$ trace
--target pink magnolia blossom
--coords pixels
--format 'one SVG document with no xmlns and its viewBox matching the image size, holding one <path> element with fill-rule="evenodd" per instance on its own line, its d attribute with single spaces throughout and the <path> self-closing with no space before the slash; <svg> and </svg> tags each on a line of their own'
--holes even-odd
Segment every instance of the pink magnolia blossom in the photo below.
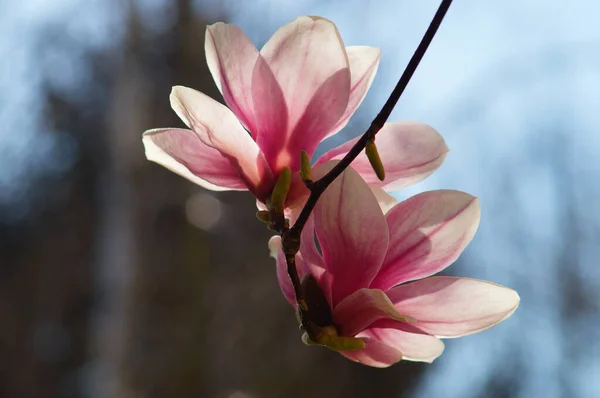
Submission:
<svg viewBox="0 0 600 398">
<path fill-rule="evenodd" d="M 466 278 L 431 276 L 454 262 L 473 237 L 478 226 L 480 214 L 477 198 L 462 192 L 449 190 L 424 192 L 396 205 L 384 215 L 367 185 L 355 171 L 349 168 L 327 189 L 316 205 L 312 218 L 303 231 L 300 251 L 296 258 L 300 278 L 314 278 L 321 290 L 330 310 L 330 325 L 321 325 L 335 328 L 336 335 L 361 339 L 361 349 L 339 351 L 347 358 L 370 366 L 385 367 L 404 359 L 431 362 L 443 352 L 444 345 L 440 338 L 460 337 L 485 330 L 504 320 L 514 312 L 520 299 L 514 290 L 489 282 Z M 287 300 L 296 308 L 295 298 L 281 246 L 281 238 L 277 236 L 270 240 L 271 253 L 276 259 L 279 284 Z M 321 250 L 314 245 L 316 236 Z"/>
<path fill-rule="evenodd" d="M 174 87 L 170 95 L 171 106 L 189 129 L 164 128 L 145 131 L 143 139 L 147 158 L 210 190 L 249 190 L 263 203 L 268 198 L 279 175 L 286 166 L 295 174 L 286 205 L 297 203 L 307 192 L 299 178 L 300 154 L 303 149 L 311 156 L 322 140 L 336 133 L 345 126 L 364 98 L 377 70 L 381 53 L 376 48 L 361 46 L 345 47 L 335 26 L 331 21 L 317 17 L 300 17 L 279 29 L 259 52 L 240 28 L 230 24 L 218 23 L 207 27 L 205 45 L 208 66 L 227 107 L 200 92 L 181 86 Z M 424 124 L 408 122 L 387 123 L 377 136 L 377 143 L 388 177 L 383 183 L 377 179 L 364 154 L 358 157 L 353 165 L 368 183 L 388 189 L 397 189 L 425 178 L 440 166 L 447 151 L 444 140 L 434 129 Z M 317 163 L 340 158 L 350 149 L 349 142 L 325 154 Z"/>
</svg>

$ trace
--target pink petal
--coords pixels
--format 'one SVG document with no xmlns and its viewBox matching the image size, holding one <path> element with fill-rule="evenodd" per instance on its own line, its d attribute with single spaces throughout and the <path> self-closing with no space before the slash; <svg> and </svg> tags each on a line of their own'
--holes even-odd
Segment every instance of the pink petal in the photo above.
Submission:
<svg viewBox="0 0 600 398">
<path fill-rule="evenodd" d="M 383 343 L 375 338 L 365 338 L 366 347 L 360 350 L 346 351 L 342 351 L 339 353 L 350 360 L 369 366 L 383 368 L 388 367 L 400 361 L 403 356 L 401 352 L 395 348 Z"/>
<path fill-rule="evenodd" d="M 332 287 L 332 303 L 334 307 L 341 300 L 360 288 L 368 287 L 380 268 L 388 247 L 389 236 L 387 224 L 375 197 L 368 186 L 352 168 L 347 168 L 325 191 L 317 203 L 314 211 L 316 232 Z M 331 162 L 313 169 L 316 179 L 334 166 L 337 162 Z"/>
<path fill-rule="evenodd" d="M 296 257 L 297 266 L 297 270 L 300 280 L 304 275 L 309 274 L 315 277 L 329 304 L 331 305 L 331 285 L 321 256 L 316 247 L 314 237 L 314 223 L 312 215 L 302 231 L 301 244 L 300 250 Z M 269 240 L 269 247 L 271 255 L 277 261 L 277 275 L 280 286 L 284 295 L 293 306 L 296 307 L 296 302 L 292 284 L 287 269 L 287 263 L 282 248 L 281 237 L 275 236 Z"/>
<path fill-rule="evenodd" d="M 186 87 L 175 86 L 171 94 L 171 106 L 178 115 L 198 136 L 203 143 L 218 150 L 223 156 L 227 157 L 230 161 L 240 172 L 241 177 L 252 192 L 261 200 L 266 199 L 274 183 L 273 175 L 268 165 L 258 147 L 230 110 L 204 94 Z"/>
<path fill-rule="evenodd" d="M 450 190 L 438 190 L 422 193 L 396 205 L 386 216 L 390 232 L 390 247 L 383 265 L 371 287 L 386 290 L 398 284 L 432 275 L 442 270 L 455 261 L 474 236 L 479 224 L 480 214 L 479 204 L 476 198 L 463 192 Z"/>
<path fill-rule="evenodd" d="M 270 256 L 276 260 L 276 271 L 279 285 L 285 297 L 292 306 L 296 309 L 296 299 L 292 283 L 288 273 L 287 262 L 282 247 L 282 241 L 280 236 L 274 236 L 269 241 Z M 322 265 L 313 264 L 305 260 L 302 251 L 296 255 L 296 264 L 298 276 L 300 280 L 307 274 L 314 276 L 329 302 L 331 302 L 330 297 L 330 290 L 323 289 L 323 282 L 327 277 L 324 273 Z"/>
<path fill-rule="evenodd" d="M 298 164 L 300 150 L 305 149 L 310 153 L 333 127 L 342 115 L 348 104 L 351 79 L 345 49 L 335 25 L 326 19 L 315 17 L 300 17 L 279 29 L 265 45 L 260 52 L 282 91 L 288 111 L 287 130 L 269 130 L 269 136 L 259 140 L 259 144 L 265 151 L 264 141 L 275 139 L 282 150 L 284 143 L 287 147 L 284 156 L 294 163 Z M 258 102 L 255 95 L 255 109 L 273 104 L 273 99 L 263 103 Z M 266 90 L 254 83 L 253 89 Z M 281 164 L 287 159 L 280 159 L 277 164 Z M 268 98 L 268 92 L 260 98 Z M 274 134 L 284 134 L 283 138 Z"/>
<path fill-rule="evenodd" d="M 271 257 L 275 259 L 276 263 L 276 272 L 279 285 L 284 296 L 292 307 L 296 308 L 296 302 L 295 295 L 292 283 L 287 271 L 287 265 L 283 251 L 281 249 L 281 236 L 273 236 L 268 242 Z"/>
<path fill-rule="evenodd" d="M 292 173 L 292 180 L 290 189 L 286 198 L 284 213 L 285 218 L 289 220 L 290 225 L 294 224 L 302 209 L 304 204 L 310 193 L 301 179 L 299 172 Z M 266 204 L 257 199 L 257 208 L 260 210 L 267 210 Z"/>
<path fill-rule="evenodd" d="M 333 315 L 335 323 L 340 329 L 341 334 L 345 336 L 353 336 L 361 332 L 378 320 L 383 318 L 387 318 L 399 321 L 405 321 L 408 319 L 398 312 L 391 301 L 383 291 L 376 289 L 359 289 L 339 302 L 333 311 Z"/>
<path fill-rule="evenodd" d="M 328 137 L 338 132 L 344 127 L 360 105 L 365 97 L 370 87 L 378 69 L 381 53 L 380 49 L 366 46 L 348 46 L 346 48 L 351 76 L 351 84 L 349 100 L 347 107 L 342 116 L 326 137 Z"/>
<path fill-rule="evenodd" d="M 221 92 L 226 103 L 244 126 L 254 135 L 256 129 L 253 111 L 252 92 L 251 88 L 252 82 L 253 70 L 258 58 L 258 51 L 243 31 L 236 26 L 220 22 L 207 27 L 205 38 L 205 49 L 208 67 L 218 88 Z"/>
<path fill-rule="evenodd" d="M 292 132 L 287 147 L 287 152 L 291 159 L 289 163 L 293 170 L 299 169 L 300 165 L 300 152 L 304 150 L 311 156 L 318 145 L 339 119 L 345 107 L 346 107 L 350 81 L 349 72 L 347 68 L 337 72 L 321 85 L 312 98 L 307 106 L 305 111 Z"/>
<path fill-rule="evenodd" d="M 322 257 L 318 250 L 316 243 L 315 236 L 315 232 L 314 215 L 311 214 L 308 219 L 302 231 L 301 238 L 300 250 L 306 260 L 312 263 L 320 266 L 324 268 L 324 262 Z"/>
<path fill-rule="evenodd" d="M 296 308 L 296 299 L 292 283 L 287 270 L 287 262 L 282 249 L 281 238 L 280 236 L 274 236 L 269 241 L 270 256 L 276 260 L 276 267 L 278 282 L 285 297 L 292 306 L 292 307 Z M 307 271 L 306 265 L 301 255 L 296 255 L 296 261 L 297 271 L 300 279 L 300 281 Z"/>
<path fill-rule="evenodd" d="M 385 214 L 395 206 L 398 202 L 398 200 L 378 186 L 370 185 L 370 187 L 378 202 L 384 214 Z"/>
<path fill-rule="evenodd" d="M 368 337 L 378 340 L 389 347 L 393 347 L 404 354 L 402 359 L 430 363 L 443 353 L 444 347 L 444 343 L 436 337 L 428 334 L 422 331 L 410 324 L 389 320 L 382 320 L 375 323 L 374 325 L 358 335 L 358 337 Z"/>
<path fill-rule="evenodd" d="M 193 131 L 185 129 L 166 128 L 164 129 L 155 129 L 146 131 L 143 136 L 143 142 L 147 159 L 157 163 L 178 174 L 196 184 L 208 189 L 217 191 L 228 190 L 248 190 L 238 171 L 227 158 L 222 155 L 218 150 L 204 144 Z"/>
<path fill-rule="evenodd" d="M 331 289 L 331 277 L 326 273 L 327 269 L 323 259 L 317 248 L 316 241 L 314 221 L 314 216 L 311 215 L 304 227 L 301 235 L 300 252 L 301 255 L 305 261 L 308 272 L 315 277 L 325 296 L 330 306 L 332 302 Z"/>
<path fill-rule="evenodd" d="M 286 198 L 286 204 L 287 210 L 286 217 L 290 220 L 290 224 L 293 224 L 302 209 L 304 204 L 310 193 L 305 184 L 302 180 L 299 171 L 297 171 L 292 173 L 292 180 L 290 189 Z"/>
<path fill-rule="evenodd" d="M 418 319 L 414 325 L 428 333 L 442 337 L 458 337 L 483 331 L 495 325 L 509 317 L 517 308 L 520 300 L 518 295 L 514 290 L 488 282 L 474 279 L 438 276 L 395 287 L 387 292 L 399 312 Z"/>
<path fill-rule="evenodd" d="M 376 136 L 375 141 L 386 172 L 386 177 L 384 181 L 380 181 L 374 172 L 364 152 L 353 161 L 352 166 L 365 180 L 369 184 L 384 187 L 387 191 L 397 190 L 422 180 L 431 174 L 441 165 L 448 149 L 442 137 L 432 128 L 424 124 L 412 122 L 395 122 L 386 124 Z M 349 151 L 359 138 L 356 138 L 324 154 L 316 163 L 319 164 L 331 159 L 341 159 Z"/>
<path fill-rule="evenodd" d="M 281 88 L 269 66 L 260 53 L 253 71 L 252 92 L 256 125 L 256 130 L 255 139 L 271 168 L 278 173 L 287 165 L 291 158 L 290 154 L 284 151 L 288 137 L 289 122 L 288 119 L 288 107 Z"/>
</svg>

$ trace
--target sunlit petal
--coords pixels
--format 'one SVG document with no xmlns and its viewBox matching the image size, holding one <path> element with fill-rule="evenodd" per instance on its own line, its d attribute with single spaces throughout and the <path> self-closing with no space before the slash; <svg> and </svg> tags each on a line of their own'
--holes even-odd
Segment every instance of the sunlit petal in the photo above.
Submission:
<svg viewBox="0 0 600 398">
<path fill-rule="evenodd" d="M 386 177 L 384 181 L 380 181 L 369 162 L 367 157 L 363 151 L 353 162 L 352 166 L 365 180 L 369 184 L 380 186 L 389 191 L 396 190 L 413 184 L 422 180 L 431 174 L 442 164 L 448 149 L 442 137 L 432 128 L 424 124 L 412 122 L 395 122 L 386 124 L 376 136 L 375 141 L 386 172 Z M 341 159 L 359 139 L 358 137 L 324 154 L 316 163 L 320 164 L 331 159 Z"/>
<path fill-rule="evenodd" d="M 365 97 L 369 89 L 376 74 L 379 64 L 381 51 L 377 48 L 365 46 L 347 46 L 346 50 L 349 62 L 351 77 L 351 84 L 349 100 L 347 107 L 342 116 L 328 134 L 327 137 L 336 133 L 344 127 L 360 105 Z"/>
<path fill-rule="evenodd" d="M 398 284 L 432 275 L 442 270 L 455 261 L 472 239 L 479 225 L 480 211 L 477 198 L 463 192 L 450 190 L 439 190 L 421 193 L 397 205 L 385 215 L 390 231 L 390 248 L 387 253 L 385 261 L 371 287 L 386 290 Z"/>
<path fill-rule="evenodd" d="M 176 85 L 171 92 L 171 105 L 180 118 L 196 133 L 203 143 L 216 149 L 229 159 L 240 171 L 241 176 L 250 190 L 260 199 L 265 199 L 273 185 L 273 176 L 269 167 L 257 145 L 229 109 L 207 96 L 192 89 Z"/>
<path fill-rule="evenodd" d="M 316 232 L 322 251 L 323 257 L 332 285 L 332 302 L 334 306 L 342 299 L 360 288 L 368 287 L 379 270 L 388 247 L 389 235 L 385 218 L 371 190 L 358 174 L 350 167 L 345 170 L 325 191 L 317 203 L 314 211 Z M 332 168 L 337 162 L 331 162 L 314 169 L 316 176 Z"/>
<path fill-rule="evenodd" d="M 205 39 L 205 50 L 208 66 L 217 86 L 221 92 L 227 105 L 251 134 L 255 135 L 256 130 L 251 89 L 253 70 L 258 58 L 258 50 L 240 28 L 234 25 L 219 22 L 207 27 Z"/>
<path fill-rule="evenodd" d="M 387 292 L 399 312 L 411 316 L 417 320 L 415 326 L 431 334 L 442 337 L 458 337 L 483 331 L 495 325 L 509 317 L 517 309 L 520 299 L 518 295 L 514 290 L 490 282 L 466 278 L 448 277 L 439 276 L 425 279 L 396 287 Z"/>
<path fill-rule="evenodd" d="M 163 129 L 155 129 L 146 131 L 143 136 L 143 142 L 147 159 L 157 163 L 178 174 L 196 184 L 208 189 L 217 191 L 224 190 L 248 190 L 237 169 L 233 166 L 230 161 L 217 150 L 204 144 L 194 132 L 186 129 L 165 128 Z"/>
</svg>

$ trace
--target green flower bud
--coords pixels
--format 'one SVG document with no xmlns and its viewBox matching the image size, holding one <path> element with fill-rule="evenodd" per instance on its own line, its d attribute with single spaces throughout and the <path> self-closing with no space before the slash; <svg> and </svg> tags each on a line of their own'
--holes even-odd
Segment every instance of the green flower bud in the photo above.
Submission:
<svg viewBox="0 0 600 398">
<path fill-rule="evenodd" d="M 271 217 L 269 211 L 263 210 L 258 210 L 256 214 L 257 219 L 264 223 L 265 223 L 269 224 L 271 221 Z"/>
<path fill-rule="evenodd" d="M 307 152 L 305 151 L 301 151 L 301 167 L 300 174 L 303 181 L 306 181 L 311 179 L 311 171 L 310 160 Z"/>
<path fill-rule="evenodd" d="M 385 179 L 385 172 L 384 167 L 378 152 L 377 148 L 373 139 L 367 141 L 365 149 L 366 154 L 370 163 L 378 178 L 382 181 Z"/>
<path fill-rule="evenodd" d="M 278 214 L 282 214 L 285 207 L 285 201 L 291 185 L 291 169 L 286 166 L 280 174 L 274 188 L 272 192 L 270 203 L 271 208 L 274 212 Z"/>
</svg>

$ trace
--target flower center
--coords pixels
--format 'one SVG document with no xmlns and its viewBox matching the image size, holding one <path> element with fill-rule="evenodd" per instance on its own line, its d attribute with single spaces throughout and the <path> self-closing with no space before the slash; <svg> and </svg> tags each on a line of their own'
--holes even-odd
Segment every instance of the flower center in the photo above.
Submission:
<svg viewBox="0 0 600 398">
<path fill-rule="evenodd" d="M 317 280 L 311 275 L 306 274 L 302 279 L 301 285 L 305 295 L 306 302 L 310 312 L 310 322 L 316 326 L 321 327 L 334 326 L 331 308 L 328 303 L 322 290 L 318 284 Z"/>
<path fill-rule="evenodd" d="M 333 320 L 332 312 L 323 292 L 316 280 L 312 275 L 305 275 L 301 282 L 308 310 L 304 312 L 299 308 L 299 317 L 302 321 L 301 328 L 306 331 L 302 337 L 303 342 L 308 345 L 321 345 L 337 351 L 354 350 L 365 348 L 365 343 L 362 339 L 351 337 L 344 337 L 339 335 L 339 331 Z"/>
</svg>

